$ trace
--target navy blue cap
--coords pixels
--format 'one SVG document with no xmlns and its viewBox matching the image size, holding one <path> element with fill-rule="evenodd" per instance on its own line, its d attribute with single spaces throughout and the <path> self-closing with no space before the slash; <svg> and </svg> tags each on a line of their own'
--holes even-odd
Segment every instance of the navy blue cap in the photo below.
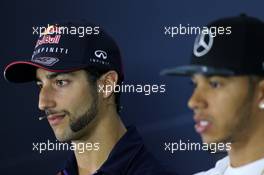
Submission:
<svg viewBox="0 0 264 175">
<path fill-rule="evenodd" d="M 217 33 L 213 33 L 213 30 L 212 30 L 207 33 L 202 33 L 197 36 L 195 40 L 190 64 L 173 68 L 166 69 L 161 72 L 162 75 L 185 75 L 190 76 L 197 73 L 208 75 L 232 76 L 235 75 L 264 75 L 264 24 L 261 20 L 242 14 L 238 16 L 219 19 L 209 24 L 208 29 L 218 29 Z"/>
<path fill-rule="evenodd" d="M 114 70 L 118 73 L 120 82 L 124 79 L 123 68 L 120 51 L 116 43 L 100 26 L 84 22 L 65 22 L 63 23 L 58 23 L 48 26 L 38 39 L 31 58 L 26 60 L 14 61 L 7 65 L 4 71 L 5 79 L 11 82 L 19 83 L 33 81 L 36 79 L 36 69 L 39 68 L 53 72 L 70 72 L 86 68 L 92 67 L 101 71 Z M 81 31 L 83 35 L 79 35 Z"/>
</svg>

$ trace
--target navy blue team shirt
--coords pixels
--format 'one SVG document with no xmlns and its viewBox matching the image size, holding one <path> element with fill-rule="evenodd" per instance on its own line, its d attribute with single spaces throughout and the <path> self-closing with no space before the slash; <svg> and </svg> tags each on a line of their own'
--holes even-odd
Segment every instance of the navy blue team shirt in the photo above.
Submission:
<svg viewBox="0 0 264 175">
<path fill-rule="evenodd" d="M 110 153 L 107 160 L 103 164 L 93 175 L 169 175 L 164 169 L 151 154 L 147 150 L 144 144 L 142 139 L 139 135 L 135 127 L 129 127 L 127 131 L 121 138 L 114 147 Z M 73 153 L 66 162 L 65 167 L 56 175 L 78 175 L 78 171 L 76 159 Z"/>
</svg>

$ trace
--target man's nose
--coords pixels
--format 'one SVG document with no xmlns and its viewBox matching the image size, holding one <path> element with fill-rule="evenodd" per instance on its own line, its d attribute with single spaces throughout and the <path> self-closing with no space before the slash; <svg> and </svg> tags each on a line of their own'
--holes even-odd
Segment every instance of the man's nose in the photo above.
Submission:
<svg viewBox="0 0 264 175">
<path fill-rule="evenodd" d="M 55 101 L 53 92 L 51 88 L 49 87 L 47 87 L 43 86 L 40 91 L 39 96 L 39 105 L 38 105 L 40 110 L 44 110 L 48 109 L 53 108 L 56 106 L 56 102 Z"/>
<path fill-rule="evenodd" d="M 188 107 L 193 110 L 205 108 L 208 106 L 208 103 L 206 99 L 206 90 L 199 87 L 195 88 L 197 89 L 194 89 L 193 93 L 188 102 Z"/>
</svg>

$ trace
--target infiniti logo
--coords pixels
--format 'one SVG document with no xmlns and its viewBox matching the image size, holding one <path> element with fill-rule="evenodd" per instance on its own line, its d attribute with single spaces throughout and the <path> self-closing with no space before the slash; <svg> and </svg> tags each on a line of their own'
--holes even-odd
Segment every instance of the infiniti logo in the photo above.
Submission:
<svg viewBox="0 0 264 175">
<path fill-rule="evenodd" d="M 196 57 L 200 57 L 208 53 L 210 50 L 213 44 L 213 37 L 211 33 L 209 32 L 208 34 L 204 34 L 204 33 L 201 34 L 196 37 L 194 45 L 193 52 Z"/>
<path fill-rule="evenodd" d="M 105 51 L 101 50 L 96 50 L 94 53 L 97 58 L 99 58 L 106 59 L 107 57 L 107 53 Z"/>
</svg>

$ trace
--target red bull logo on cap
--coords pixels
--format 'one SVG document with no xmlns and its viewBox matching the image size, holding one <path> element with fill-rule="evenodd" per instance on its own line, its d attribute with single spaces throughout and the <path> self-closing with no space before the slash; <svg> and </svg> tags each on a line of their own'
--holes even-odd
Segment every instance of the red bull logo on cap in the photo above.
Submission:
<svg viewBox="0 0 264 175">
<path fill-rule="evenodd" d="M 61 34 L 60 36 L 60 31 L 59 27 L 52 25 L 54 26 L 48 26 L 48 28 L 42 33 L 41 34 L 42 38 L 37 41 L 35 48 L 43 44 L 58 44 L 60 40 Z M 51 36 L 52 34 L 56 34 L 55 36 Z"/>
</svg>

